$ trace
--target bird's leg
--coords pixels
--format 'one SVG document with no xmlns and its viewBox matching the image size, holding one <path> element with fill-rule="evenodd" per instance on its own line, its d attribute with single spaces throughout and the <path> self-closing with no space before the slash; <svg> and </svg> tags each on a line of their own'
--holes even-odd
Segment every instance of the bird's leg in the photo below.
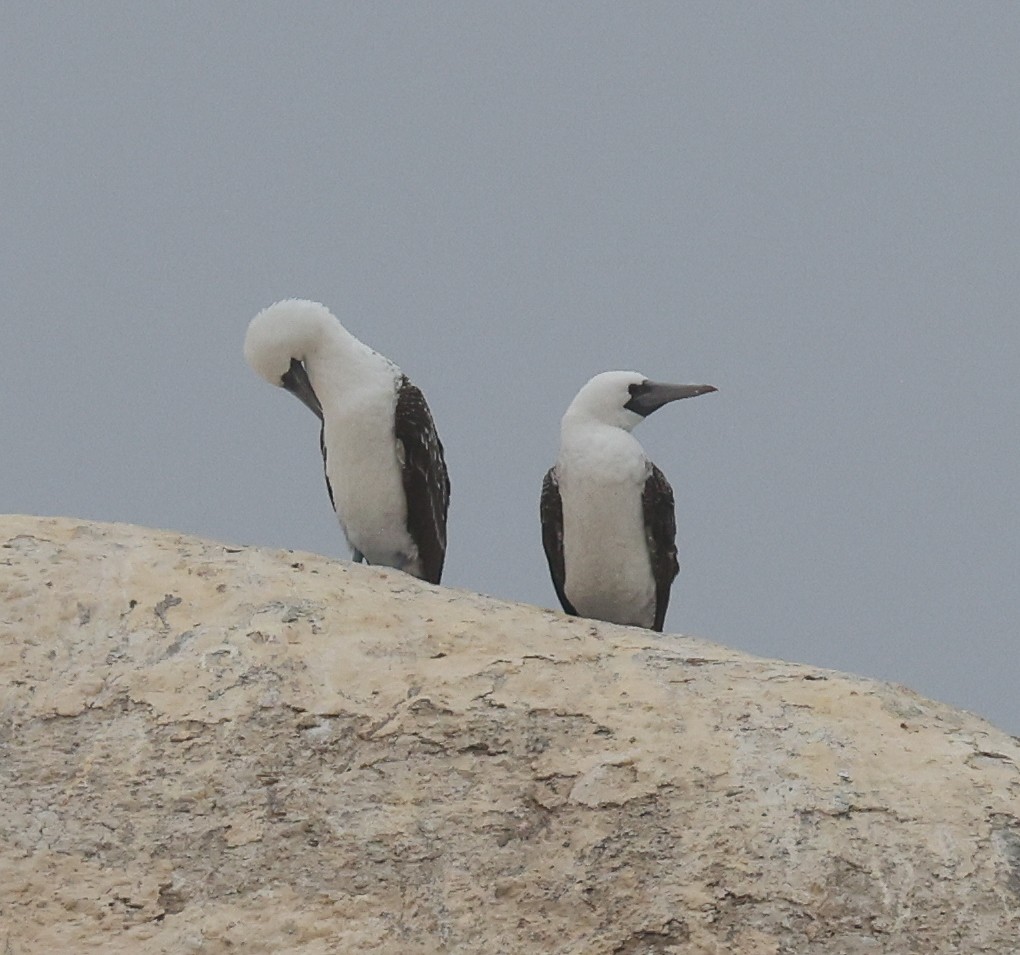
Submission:
<svg viewBox="0 0 1020 955">
<path fill-rule="evenodd" d="M 360 552 L 357 548 L 352 547 L 352 561 L 356 563 L 368 563 L 365 558 L 364 554 Z"/>
</svg>

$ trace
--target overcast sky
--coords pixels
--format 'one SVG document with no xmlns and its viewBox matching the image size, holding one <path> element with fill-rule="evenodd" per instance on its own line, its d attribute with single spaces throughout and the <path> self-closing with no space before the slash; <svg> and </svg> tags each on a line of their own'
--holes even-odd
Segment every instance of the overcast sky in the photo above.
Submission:
<svg viewBox="0 0 1020 955">
<path fill-rule="evenodd" d="M 560 416 L 580 385 L 602 369 L 636 369 L 655 379 L 714 383 L 720 393 L 666 407 L 635 432 L 676 489 L 681 566 L 666 627 L 762 655 L 876 675 L 972 710 L 1020 733 L 1020 504 L 1020 54 L 1020 7 L 1012 3 L 765 2 L 120 3 L 9 1 L 0 32 L 0 343 L 3 355 L 0 478 L 3 511 L 134 522 L 218 539 L 348 556 L 324 489 L 315 418 L 298 402 L 255 377 L 240 355 L 248 319 L 275 300 L 296 295 L 325 302 L 357 336 L 395 360 L 426 393 L 446 447 L 453 487 L 445 584 L 554 608 L 537 515 L 541 477 L 556 455 Z"/>
</svg>

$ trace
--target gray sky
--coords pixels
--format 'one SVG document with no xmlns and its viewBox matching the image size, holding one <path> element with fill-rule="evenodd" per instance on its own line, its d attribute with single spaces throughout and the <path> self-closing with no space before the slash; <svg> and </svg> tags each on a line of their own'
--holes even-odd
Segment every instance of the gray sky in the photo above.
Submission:
<svg viewBox="0 0 1020 955">
<path fill-rule="evenodd" d="M 1020 315 L 1020 7 L 1005 3 L 485 3 L 5 3 L 0 42 L 0 225 L 2 510 L 140 523 L 226 540 L 347 555 L 324 489 L 315 420 L 296 400 L 267 386 L 244 365 L 240 348 L 249 317 L 275 300 L 293 295 L 324 301 L 356 335 L 394 359 L 427 394 L 446 447 L 453 487 L 445 584 L 554 607 L 536 516 L 541 477 L 556 455 L 559 417 L 581 384 L 601 369 L 637 369 L 656 379 L 714 383 L 720 394 L 665 407 L 635 433 L 676 488 L 682 569 L 666 625 L 744 650 L 884 677 L 977 712 L 1020 733 L 1018 540 Z"/>
</svg>

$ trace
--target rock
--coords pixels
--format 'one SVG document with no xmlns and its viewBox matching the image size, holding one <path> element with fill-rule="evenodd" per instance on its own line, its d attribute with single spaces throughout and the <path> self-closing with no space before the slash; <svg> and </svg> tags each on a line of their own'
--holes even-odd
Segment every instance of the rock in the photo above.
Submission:
<svg viewBox="0 0 1020 955">
<path fill-rule="evenodd" d="M 1020 946 L 1020 746 L 983 720 L 884 683 L 737 653 L 703 641 L 602 624 L 421 583 L 396 571 L 356 566 L 311 555 L 233 547 L 168 533 L 70 519 L 0 518 L 0 835 L 0 949 L 7 955 L 34 953 L 522 953 L 776 955 L 1011 953 Z"/>
</svg>

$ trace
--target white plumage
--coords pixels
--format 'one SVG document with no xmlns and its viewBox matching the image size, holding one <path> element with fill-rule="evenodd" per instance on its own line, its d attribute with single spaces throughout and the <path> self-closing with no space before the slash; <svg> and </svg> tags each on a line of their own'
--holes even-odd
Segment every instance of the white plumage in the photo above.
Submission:
<svg viewBox="0 0 1020 955">
<path fill-rule="evenodd" d="M 251 320 L 244 343 L 244 356 L 253 369 L 269 382 L 292 392 L 322 420 L 320 440 L 329 495 L 355 558 L 397 568 L 438 584 L 445 555 L 449 484 L 441 445 L 426 400 L 395 364 L 359 341 L 321 304 L 303 300 L 285 300 L 268 307 Z"/>
<path fill-rule="evenodd" d="M 565 610 L 575 615 L 662 630 L 671 584 L 677 572 L 672 488 L 630 432 L 643 418 L 668 402 L 717 390 L 708 385 L 671 385 L 656 383 L 635 372 L 606 372 L 591 379 L 579 392 L 562 418 L 560 451 L 555 465 L 545 476 L 541 507 L 544 545 L 556 591 Z"/>
</svg>

